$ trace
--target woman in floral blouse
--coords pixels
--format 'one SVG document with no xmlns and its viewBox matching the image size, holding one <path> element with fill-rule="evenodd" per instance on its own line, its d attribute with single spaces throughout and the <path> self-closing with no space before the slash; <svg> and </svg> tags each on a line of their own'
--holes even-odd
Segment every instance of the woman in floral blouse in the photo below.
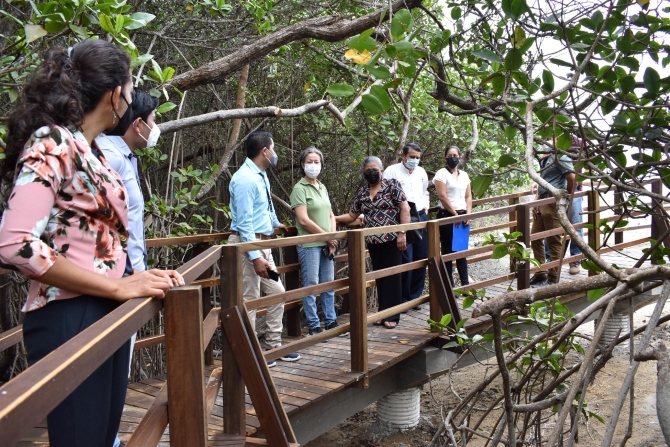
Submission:
<svg viewBox="0 0 670 447">
<path fill-rule="evenodd" d="M 127 219 L 127 194 L 119 175 L 110 168 L 92 140 L 102 131 L 113 129 L 128 108 L 132 90 L 128 55 L 114 45 L 103 40 L 86 40 L 67 50 L 53 46 L 46 54 L 42 63 L 31 76 L 10 119 L 5 161 L 2 167 L 2 177 L 11 188 L 0 226 L 0 260 L 3 266 L 16 269 L 32 280 L 26 303 L 23 330 L 29 363 L 33 364 L 103 317 L 127 299 L 148 296 L 162 298 L 167 290 L 176 285 L 184 285 L 178 272 L 153 270 L 122 277 L 126 263 Z M 125 397 L 129 346 L 127 342 L 50 413 L 47 417 L 50 446 L 112 446 L 118 430 Z"/>
<path fill-rule="evenodd" d="M 382 179 L 383 165 L 379 157 L 369 156 L 364 159 L 363 176 L 369 185 L 359 188 L 350 212 L 336 217 L 337 222 L 344 225 L 354 222 L 361 213 L 364 217 L 363 223 L 366 228 L 410 223 L 410 209 L 405 195 L 399 182 L 394 179 Z M 402 261 L 402 253 L 407 247 L 405 230 L 398 233 L 384 233 L 376 235 L 366 236 L 366 243 L 374 270 L 379 270 L 400 265 Z M 379 307 L 380 311 L 402 304 L 401 273 L 376 279 Z M 389 329 L 395 328 L 399 321 L 399 313 L 374 323 Z"/>
</svg>

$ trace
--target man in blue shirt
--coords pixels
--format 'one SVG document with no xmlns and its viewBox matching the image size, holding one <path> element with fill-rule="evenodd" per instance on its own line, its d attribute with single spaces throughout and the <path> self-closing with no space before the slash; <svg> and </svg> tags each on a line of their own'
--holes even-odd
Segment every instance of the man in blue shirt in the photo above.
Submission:
<svg viewBox="0 0 670 447">
<path fill-rule="evenodd" d="M 275 150 L 271 132 L 261 131 L 254 131 L 246 138 L 245 147 L 247 157 L 244 163 L 232 177 L 229 187 L 232 219 L 229 243 L 246 242 L 269 239 L 273 234 L 275 228 L 286 228 L 278 220 L 272 203 L 270 186 L 266 170 L 277 165 L 278 157 Z M 245 301 L 259 298 L 261 290 L 267 295 L 285 292 L 281 280 L 275 281 L 270 278 L 268 270 L 277 271 L 270 249 L 251 251 L 244 255 L 243 266 L 243 297 Z M 282 322 L 284 304 L 281 303 L 267 308 L 264 347 L 269 349 L 281 346 Z M 295 361 L 301 357 L 296 353 L 291 353 L 280 358 L 285 361 Z M 249 314 L 252 325 L 255 329 L 256 313 L 254 309 Z M 267 366 L 275 366 L 277 362 L 271 361 Z"/>
<path fill-rule="evenodd" d="M 131 103 L 128 110 L 120 120 L 116 128 L 106 134 L 101 134 L 95 140 L 109 164 L 121 177 L 128 194 L 128 255 L 124 276 L 131 275 L 134 270 L 143 271 L 147 269 L 147 256 L 144 231 L 144 202 L 137 167 L 137 156 L 133 153 L 139 148 L 153 147 L 157 144 L 160 132 L 155 121 L 155 110 L 158 105 L 158 99 L 152 97 L 143 91 L 134 88 Z M 131 337 L 131 361 L 136 334 Z M 117 435 L 114 447 L 121 445 Z"/>
</svg>

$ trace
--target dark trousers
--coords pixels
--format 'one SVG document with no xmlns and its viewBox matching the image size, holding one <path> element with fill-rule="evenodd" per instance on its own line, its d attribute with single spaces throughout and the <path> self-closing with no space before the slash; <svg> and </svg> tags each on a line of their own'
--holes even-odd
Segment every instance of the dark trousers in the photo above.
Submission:
<svg viewBox="0 0 670 447">
<path fill-rule="evenodd" d="M 50 447 L 112 447 L 119 427 L 126 394 L 130 343 L 128 341 L 109 358 L 47 416 L 47 421 Z M 34 364 L 116 308 L 120 303 L 112 300 L 88 296 L 81 296 L 75 298 L 53 301 L 38 310 L 27 312 L 24 318 L 23 331 L 29 364 Z"/>
<path fill-rule="evenodd" d="M 441 254 L 443 255 L 453 253 L 452 247 L 453 237 L 453 224 L 448 224 L 440 226 Z M 464 257 L 456 260 L 456 265 L 460 280 L 461 285 L 469 285 L 467 261 Z M 447 271 L 453 287 L 453 266 L 452 261 L 447 261 L 446 264 Z M 454 215 L 445 210 L 441 209 L 438 213 L 437 217 L 440 218 L 452 217 Z M 465 211 L 456 210 L 459 215 L 465 214 Z"/>
<path fill-rule="evenodd" d="M 397 240 L 391 241 L 379 244 L 367 244 L 367 248 L 372 262 L 373 270 L 379 270 L 400 265 L 402 262 L 402 253 L 397 247 Z M 402 303 L 402 287 L 401 274 L 396 274 L 387 277 L 376 279 L 379 306 L 378 310 L 382 311 Z M 383 319 L 383 321 L 395 322 L 399 322 L 399 314 Z"/>
<path fill-rule="evenodd" d="M 402 288 L 403 286 L 402 299 L 403 303 L 420 297 L 424 289 L 426 276 L 426 268 L 422 267 L 401 274 L 402 278 Z M 424 227 L 422 230 L 422 240 L 407 245 L 407 249 L 402 252 L 402 262 L 403 264 L 428 258 L 427 257 L 427 231 Z M 419 211 L 419 220 L 425 223 L 428 219 L 424 211 Z"/>
</svg>

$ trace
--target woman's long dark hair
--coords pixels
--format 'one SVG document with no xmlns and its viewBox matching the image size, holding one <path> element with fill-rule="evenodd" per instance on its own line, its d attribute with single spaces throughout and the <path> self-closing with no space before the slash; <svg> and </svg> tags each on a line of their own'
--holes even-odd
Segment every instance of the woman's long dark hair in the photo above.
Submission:
<svg viewBox="0 0 670 447">
<path fill-rule="evenodd" d="M 113 44 L 103 40 L 89 39 L 75 45 L 69 52 L 61 47 L 53 47 L 47 51 L 41 64 L 30 76 L 12 113 L 9 118 L 9 133 L 5 153 L 6 157 L 0 169 L 0 177 L 9 183 L 13 181 L 14 171 L 18 157 L 33 132 L 43 126 L 72 126 L 79 128 L 83 121 L 84 115 L 94 110 L 102 98 L 103 94 L 130 81 L 129 64 L 129 55 Z"/>
</svg>

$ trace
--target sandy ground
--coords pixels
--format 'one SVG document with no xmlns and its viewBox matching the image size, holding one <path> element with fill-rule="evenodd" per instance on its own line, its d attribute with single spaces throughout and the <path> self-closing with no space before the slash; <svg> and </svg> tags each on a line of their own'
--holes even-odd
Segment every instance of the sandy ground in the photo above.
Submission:
<svg viewBox="0 0 670 447">
<path fill-rule="evenodd" d="M 371 405 L 333 429 L 309 443 L 307 447 L 325 447 L 390 446 L 399 447 L 428 445 L 443 417 L 457 401 L 449 387 L 447 377 L 442 376 L 421 387 L 421 416 L 419 424 L 416 428 L 404 431 L 393 431 L 377 420 L 376 404 Z M 635 377 L 633 437 L 627 442 L 627 446 L 666 446 L 659 426 L 655 408 L 656 362 L 642 362 L 639 367 Z M 615 347 L 614 356 L 601 371 L 593 384 L 589 387 L 587 399 L 589 409 L 608 421 L 618 391 L 629 368 L 629 350 L 627 344 Z M 489 366 L 479 365 L 456 371 L 453 376 L 454 388 L 462 395 L 481 379 Z M 579 424 L 579 446 L 601 446 L 605 425 L 592 418 Z M 612 445 L 619 445 L 627 428 L 629 403 L 626 399 Z M 656 328 L 652 341 L 653 345 L 663 342 L 670 347 L 670 324 Z M 635 326 L 638 327 L 646 323 L 653 310 L 653 304 L 635 312 Z M 586 334 L 593 333 L 593 322 L 584 324 L 582 332 Z M 550 421 L 545 426 L 545 436 L 552 426 Z M 670 313 L 670 305 L 666 305 L 664 313 Z M 471 446 L 480 445 L 474 441 Z"/>
</svg>

